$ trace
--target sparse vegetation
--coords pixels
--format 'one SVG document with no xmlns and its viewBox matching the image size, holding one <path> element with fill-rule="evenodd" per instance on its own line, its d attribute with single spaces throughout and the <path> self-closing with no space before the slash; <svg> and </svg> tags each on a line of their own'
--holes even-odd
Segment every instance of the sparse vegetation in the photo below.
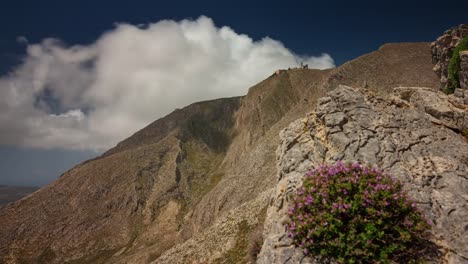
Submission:
<svg viewBox="0 0 468 264">
<path fill-rule="evenodd" d="M 39 257 L 39 261 L 43 263 L 45 263 L 50 262 L 56 258 L 56 253 L 52 250 L 50 246 L 48 246 L 42 253 Z"/>
<path fill-rule="evenodd" d="M 241 221 L 238 226 L 238 230 L 236 236 L 236 242 L 234 246 L 228 251 L 219 259 L 214 262 L 219 264 L 224 263 L 228 264 L 233 263 L 245 263 L 247 264 L 256 263 L 257 257 L 260 252 L 261 248 L 263 244 L 263 231 L 264 223 L 266 216 L 267 206 L 261 210 L 257 216 L 258 223 L 250 226 L 246 220 Z"/>
<path fill-rule="evenodd" d="M 222 259 L 220 259 L 218 263 L 247 263 L 246 258 L 246 254 L 248 242 L 248 236 L 250 228 L 251 228 L 246 220 L 244 220 L 239 223 L 238 227 L 238 231 L 236 236 L 237 238 L 236 243 L 233 248 L 226 253 Z"/>
<path fill-rule="evenodd" d="M 249 235 L 248 243 L 247 247 L 248 261 L 248 263 L 255 263 L 257 259 L 257 257 L 261 250 L 261 248 L 263 244 L 263 223 L 262 223 L 254 227 L 252 231 Z"/>
<path fill-rule="evenodd" d="M 468 139 L 468 129 L 467 129 L 462 132 L 463 136 L 466 136 L 464 137 Z"/>
<path fill-rule="evenodd" d="M 448 95 L 449 94 L 453 93 L 457 87 L 460 87 L 459 79 L 460 59 L 459 53 L 464 50 L 468 50 L 468 37 L 464 37 L 460 42 L 455 48 L 453 51 L 452 57 L 449 64 L 448 69 L 448 81 L 447 86 L 445 91 Z"/>
<path fill-rule="evenodd" d="M 362 166 L 357 163 L 346 165 L 339 162 L 331 166 L 324 165 L 308 173 L 305 178 L 302 186 L 298 191 L 288 212 L 291 220 L 287 225 L 288 234 L 293 240 L 295 245 L 303 248 L 306 254 L 319 255 L 323 257 L 332 257 L 340 263 L 390 263 L 394 261 L 398 263 L 417 263 L 425 255 L 420 253 L 428 249 L 427 235 L 430 228 L 430 223 L 417 209 L 415 203 L 410 200 L 402 189 L 402 184 L 398 181 L 383 173 L 378 169 Z"/>
<path fill-rule="evenodd" d="M 223 171 L 218 169 L 218 168 L 222 161 L 223 155 L 212 150 L 206 147 L 200 142 L 192 140 L 185 143 L 183 147 L 184 157 L 180 163 L 180 173 L 187 178 L 187 182 L 191 192 L 192 200 L 196 202 L 217 185 L 221 180 L 224 174 Z"/>
</svg>

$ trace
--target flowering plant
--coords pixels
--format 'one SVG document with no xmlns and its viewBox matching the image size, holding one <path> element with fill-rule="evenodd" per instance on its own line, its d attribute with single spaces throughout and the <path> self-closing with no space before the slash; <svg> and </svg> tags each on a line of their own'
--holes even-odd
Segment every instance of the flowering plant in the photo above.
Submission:
<svg viewBox="0 0 468 264">
<path fill-rule="evenodd" d="M 305 254 L 319 255 L 326 257 L 332 257 L 340 263 L 389 263 L 393 261 L 409 263 L 417 260 L 421 257 L 418 251 L 424 243 L 426 232 L 430 227 L 430 222 L 425 219 L 422 213 L 417 210 L 415 203 L 411 201 L 403 190 L 400 182 L 374 168 L 366 167 L 356 163 L 347 165 L 340 162 L 330 166 L 324 165 L 307 173 L 303 182 L 303 186 L 299 188 L 288 211 L 291 220 L 287 225 L 288 234 L 293 240 L 295 245 L 304 248 Z"/>
</svg>

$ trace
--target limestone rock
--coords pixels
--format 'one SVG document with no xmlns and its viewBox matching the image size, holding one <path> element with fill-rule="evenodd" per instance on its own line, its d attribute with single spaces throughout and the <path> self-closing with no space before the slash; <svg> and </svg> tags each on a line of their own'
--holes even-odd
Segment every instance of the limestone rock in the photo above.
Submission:
<svg viewBox="0 0 468 264">
<path fill-rule="evenodd" d="M 425 88 L 398 88 L 388 97 L 379 97 L 369 92 L 344 86 L 340 86 L 319 101 L 316 110 L 305 118 L 295 121 L 280 133 L 280 145 L 277 150 L 278 184 L 267 211 L 264 234 L 265 240 L 257 263 L 327 263 L 327 261 L 308 258 L 303 256 L 302 250 L 293 246 L 292 241 L 286 238 L 284 226 L 288 218 L 286 212 L 291 198 L 306 172 L 324 162 L 331 163 L 338 160 L 368 163 L 379 167 L 402 181 L 411 196 L 434 224 L 432 231 L 434 243 L 440 247 L 443 261 L 447 263 L 468 263 L 468 202 L 468 141 L 458 130 L 466 128 L 467 109 L 457 107 L 450 103 L 448 95 Z M 326 122 L 331 119 L 339 122 Z"/>
<path fill-rule="evenodd" d="M 462 24 L 457 27 L 448 30 L 440 37 L 436 41 L 431 44 L 432 60 L 435 65 L 433 69 L 434 71 L 440 79 L 440 89 L 443 90 L 447 86 L 448 66 L 453 55 L 453 51 L 460 41 L 464 37 L 468 36 L 468 24 Z M 465 72 L 464 78 L 468 72 Z M 466 84 L 466 82 L 463 83 Z"/>
<path fill-rule="evenodd" d="M 468 105 L 465 105 L 462 99 L 465 99 L 465 94 L 468 98 L 468 93 L 461 89 L 456 89 L 453 95 L 449 95 L 427 88 L 402 87 L 404 88 L 395 88 L 394 93 L 393 100 L 402 99 L 421 111 L 430 115 L 431 119 L 434 123 L 443 125 L 452 129 L 462 132 L 468 129 L 468 112 L 467 114 Z"/>
</svg>

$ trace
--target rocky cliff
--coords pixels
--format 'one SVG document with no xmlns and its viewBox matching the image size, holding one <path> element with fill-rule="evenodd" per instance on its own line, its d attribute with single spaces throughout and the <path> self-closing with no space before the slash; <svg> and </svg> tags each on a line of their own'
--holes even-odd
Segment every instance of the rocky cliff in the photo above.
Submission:
<svg viewBox="0 0 468 264">
<path fill-rule="evenodd" d="M 454 105 L 451 101 L 451 97 L 428 88 L 397 88 L 388 96 L 381 96 L 366 90 L 341 86 L 319 100 L 315 111 L 292 123 L 280 133 L 280 145 L 277 151 L 277 186 L 271 198 L 265 224 L 265 240 L 257 263 L 328 263 L 317 259 L 306 257 L 301 249 L 293 247 L 291 238 L 286 235 L 284 224 L 288 221 L 287 209 L 293 195 L 300 184 L 306 172 L 324 163 L 332 163 L 336 161 L 350 161 L 377 166 L 402 181 L 411 196 L 434 223 L 432 241 L 439 246 L 441 257 L 432 259 L 432 263 L 468 263 L 468 251 L 466 245 L 468 241 L 467 225 L 468 213 L 468 140 L 462 131 L 468 130 L 468 105 Z"/>
<path fill-rule="evenodd" d="M 439 81 L 432 71 L 430 47 L 428 43 L 386 44 L 375 52 L 362 56 L 335 69 L 325 70 L 294 69 L 275 74 L 251 88 L 246 96 L 198 103 L 176 111 L 144 128 L 98 158 L 83 163 L 68 171 L 55 182 L 32 195 L 0 210 L 0 262 L 5 263 L 244 263 L 255 259 L 255 248 L 262 243 L 261 231 L 265 220 L 269 197 L 277 185 L 277 169 L 275 152 L 280 142 L 277 134 L 292 122 L 315 108 L 318 99 L 341 84 L 357 87 L 363 87 L 380 94 L 390 94 L 393 87 L 404 86 L 436 87 Z"/>
<path fill-rule="evenodd" d="M 468 89 L 468 67 L 467 63 L 468 59 L 468 54 L 454 54 L 454 50 L 456 47 L 464 37 L 468 37 L 468 24 L 462 24 L 457 27 L 448 30 L 434 42 L 431 44 L 432 58 L 434 65 L 434 71 L 440 79 L 440 89 L 445 90 L 449 86 L 451 81 L 448 77 L 449 71 L 449 66 L 452 56 L 460 56 L 463 63 L 461 63 L 460 78 L 460 86 L 464 89 Z"/>
</svg>

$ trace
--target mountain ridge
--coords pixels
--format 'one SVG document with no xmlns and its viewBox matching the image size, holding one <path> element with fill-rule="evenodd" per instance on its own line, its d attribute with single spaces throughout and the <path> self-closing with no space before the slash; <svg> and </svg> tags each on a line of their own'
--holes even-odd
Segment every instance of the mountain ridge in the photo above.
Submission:
<svg viewBox="0 0 468 264">
<path fill-rule="evenodd" d="M 429 43 L 386 44 L 377 51 L 357 58 L 334 69 L 324 70 L 290 69 L 274 74 L 251 88 L 245 96 L 194 103 L 154 122 L 95 159 L 82 163 L 68 171 L 56 181 L 30 196 L 0 210 L 0 221 L 5 224 L 0 227 L 0 259 L 6 263 L 148 263 L 152 262 L 185 263 L 208 257 L 207 262 L 222 262 L 236 254 L 245 255 L 247 250 L 239 241 L 240 234 L 247 236 L 262 222 L 262 208 L 267 207 L 265 195 L 276 185 L 276 149 L 279 143 L 279 131 L 314 108 L 318 99 L 341 84 L 369 89 L 381 93 L 389 93 L 394 86 L 418 86 L 437 87 L 438 80 L 432 71 Z M 229 238 L 225 243 L 213 245 L 208 238 L 203 244 L 193 244 L 190 251 L 183 247 L 193 238 L 208 236 L 210 228 L 214 232 L 224 225 L 218 223 L 223 219 L 230 225 L 224 232 Z M 237 210 L 243 215 L 242 207 L 259 213 L 247 222 L 246 234 L 242 234 L 240 220 L 227 217 Z M 180 249 L 174 256 L 170 252 L 175 246 Z"/>
</svg>

